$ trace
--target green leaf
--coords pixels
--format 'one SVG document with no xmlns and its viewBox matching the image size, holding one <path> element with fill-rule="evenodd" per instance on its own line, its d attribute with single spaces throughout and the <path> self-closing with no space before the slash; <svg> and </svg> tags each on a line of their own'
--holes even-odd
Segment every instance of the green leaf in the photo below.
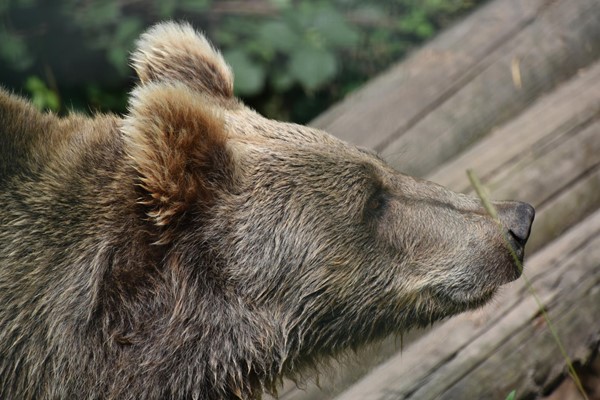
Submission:
<svg viewBox="0 0 600 400">
<path fill-rule="evenodd" d="M 262 25 L 258 33 L 259 40 L 263 45 L 267 43 L 271 45 L 276 50 L 287 52 L 297 46 L 299 40 L 299 36 L 295 32 L 291 30 L 289 26 L 282 22 L 278 21 L 271 21 Z"/>
<path fill-rule="evenodd" d="M 58 94 L 48 88 L 44 82 L 38 76 L 30 76 L 24 85 L 26 90 L 30 93 L 32 98 L 31 100 L 35 107 L 41 110 L 46 109 L 50 109 L 56 111 L 60 108 L 60 100 Z"/>
<path fill-rule="evenodd" d="M 514 390 L 510 392 L 506 398 L 506 400 L 514 400 L 516 395 L 516 390 Z"/>
<path fill-rule="evenodd" d="M 192 13 L 200 13 L 205 11 L 209 8 L 210 4 L 210 0 L 182 0 L 179 7 L 181 10 Z"/>
<path fill-rule="evenodd" d="M 398 25 L 401 31 L 408 33 L 413 34 L 421 38 L 427 38 L 433 35 L 434 31 L 434 27 L 430 23 L 424 10 L 420 9 L 415 9 L 412 13 L 401 19 Z"/>
<path fill-rule="evenodd" d="M 140 19 L 136 17 L 132 17 L 128 18 L 125 18 L 117 27 L 109 42 L 106 42 L 106 38 L 98 44 L 104 43 L 107 53 L 107 57 L 110 63 L 114 66 L 121 76 L 125 76 L 129 74 L 128 60 L 129 54 L 135 39 L 143 29 L 143 25 Z M 103 35 L 99 35 L 98 38 L 101 39 Z"/>
<path fill-rule="evenodd" d="M 215 40 L 220 46 L 225 47 L 233 47 L 237 42 L 237 36 L 230 30 L 226 28 L 218 28 L 213 34 Z"/>
<path fill-rule="evenodd" d="M 294 78 L 290 74 L 283 71 L 278 70 L 273 73 L 270 78 L 271 85 L 275 88 L 277 92 L 284 92 L 291 88 L 294 83 Z"/>
<path fill-rule="evenodd" d="M 252 39 L 244 40 L 244 46 L 243 48 L 244 52 L 258 61 L 265 62 L 269 62 L 273 60 L 275 56 L 275 52 L 274 48 L 270 46 L 266 43 L 258 40 Z"/>
<path fill-rule="evenodd" d="M 132 44 L 135 38 L 138 37 L 143 28 L 143 25 L 140 19 L 136 17 L 131 17 L 127 18 L 124 18 L 121 23 L 118 24 L 116 31 L 114 35 L 114 41 L 123 44 L 128 45 Z"/>
<path fill-rule="evenodd" d="M 156 7 L 159 14 L 162 18 L 167 18 L 173 16 L 176 6 L 176 2 L 173 0 L 159 0 L 155 1 L 155 7 Z"/>
<path fill-rule="evenodd" d="M 303 47 L 294 52 L 290 60 L 290 72 L 302 85 L 307 90 L 315 90 L 332 78 L 337 73 L 337 65 L 336 60 L 333 55 L 323 50 L 312 47 Z"/>
<path fill-rule="evenodd" d="M 347 48 L 353 46 L 358 42 L 359 36 L 358 32 L 348 24 L 340 12 L 337 11 L 329 6 L 325 6 L 316 15 L 314 21 L 314 26 L 330 46 Z"/>
<path fill-rule="evenodd" d="M 128 72 L 128 51 L 124 47 L 118 46 L 114 46 L 116 47 L 109 48 L 107 52 L 107 57 L 110 62 L 121 75 L 125 76 Z"/>
<path fill-rule="evenodd" d="M 386 14 L 380 5 L 374 4 L 361 5 L 361 7 L 355 10 L 354 14 L 362 20 L 367 21 L 372 23 L 376 23 L 386 18 Z"/>
<path fill-rule="evenodd" d="M 32 65 L 34 60 L 28 51 L 26 41 L 21 37 L 15 34 L 5 31 L 0 30 L 0 59 L 4 59 L 14 68 L 18 70 L 24 70 L 28 68 Z"/>
<path fill-rule="evenodd" d="M 264 85 L 265 77 L 265 73 L 262 66 L 255 62 L 242 50 L 231 50 L 223 54 L 224 58 L 232 68 L 234 72 L 234 89 L 237 94 L 246 96 L 256 94 L 261 91 Z"/>
<path fill-rule="evenodd" d="M 90 2 L 88 7 L 81 15 L 82 21 L 82 25 L 89 31 L 91 27 L 102 27 L 117 22 L 120 16 L 120 10 L 118 2 Z"/>
</svg>

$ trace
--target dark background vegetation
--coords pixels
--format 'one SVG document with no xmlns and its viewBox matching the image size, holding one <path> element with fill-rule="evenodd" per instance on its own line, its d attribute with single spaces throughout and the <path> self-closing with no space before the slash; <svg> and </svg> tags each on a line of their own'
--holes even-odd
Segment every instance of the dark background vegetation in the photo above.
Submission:
<svg viewBox="0 0 600 400">
<path fill-rule="evenodd" d="M 207 35 L 222 52 L 234 70 L 236 92 L 249 105 L 269 117 L 305 123 L 440 30 L 484 0 L 327 0 L 108 0 L 104 1 L 74 0 L 51 1 L 41 0 L 0 0 L 0 84 L 32 98 L 36 106 L 64 113 L 73 108 L 87 112 L 108 111 L 123 113 L 126 109 L 127 92 L 134 83 L 134 74 L 128 64 L 128 57 L 139 34 L 154 22 L 169 19 L 188 21 Z"/>
</svg>

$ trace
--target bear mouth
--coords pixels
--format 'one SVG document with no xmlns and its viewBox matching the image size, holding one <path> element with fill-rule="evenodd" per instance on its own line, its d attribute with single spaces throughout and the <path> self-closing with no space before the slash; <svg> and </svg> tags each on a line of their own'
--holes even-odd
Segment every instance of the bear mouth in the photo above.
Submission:
<svg viewBox="0 0 600 400">
<path fill-rule="evenodd" d="M 426 297 L 430 297 L 436 308 L 451 315 L 465 311 L 482 307 L 491 300 L 501 287 L 518 279 L 522 274 L 523 249 L 513 249 L 514 253 L 506 248 L 506 243 L 502 243 L 502 248 L 497 246 L 486 254 L 484 259 L 465 267 L 455 269 L 443 280 L 427 286 L 422 292 Z"/>
<path fill-rule="evenodd" d="M 466 293 L 453 295 L 450 300 L 459 307 L 460 307 L 464 310 L 469 310 L 479 308 L 483 306 L 489 302 L 494 296 L 497 292 L 500 286 L 495 286 L 497 287 L 487 288 L 482 290 L 478 290 L 477 293 Z"/>
<path fill-rule="evenodd" d="M 523 262 L 524 254 L 524 243 L 517 238 L 510 230 L 506 236 L 507 238 L 507 245 L 511 247 L 508 249 L 509 253 L 513 253 L 521 264 Z"/>
<path fill-rule="evenodd" d="M 422 327 L 426 327 L 437 321 L 445 320 L 458 314 L 471 310 L 478 309 L 489 303 L 497 292 L 498 286 L 477 291 L 477 293 L 472 293 L 457 291 L 450 293 L 441 289 L 434 290 L 430 289 L 426 291 L 429 301 L 429 305 L 421 309 L 421 311 L 414 314 L 415 318 L 414 320 L 415 324 Z"/>
<path fill-rule="evenodd" d="M 506 254 L 505 257 L 507 258 L 505 267 L 508 272 L 505 279 L 500 282 L 500 285 L 506 284 L 512 282 L 516 280 L 522 275 L 523 271 L 523 262 L 525 253 L 524 248 L 518 241 L 511 239 L 511 235 L 507 235 L 507 241 L 504 246 Z M 510 249 L 505 247 L 510 246 Z"/>
</svg>

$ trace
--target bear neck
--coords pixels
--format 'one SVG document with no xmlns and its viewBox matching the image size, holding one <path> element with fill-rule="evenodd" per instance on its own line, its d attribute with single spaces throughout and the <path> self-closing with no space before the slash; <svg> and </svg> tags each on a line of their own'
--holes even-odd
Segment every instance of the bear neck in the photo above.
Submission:
<svg viewBox="0 0 600 400">
<path fill-rule="evenodd" d="M 149 244 L 130 242 L 114 248 L 123 249 L 124 254 L 113 254 L 110 278 L 105 287 L 115 307 L 104 311 L 110 322 L 104 336 L 111 339 L 115 349 L 115 355 L 122 367 L 113 373 L 116 383 L 109 392 L 117 398 L 133 392 L 138 398 L 153 397 L 185 397 L 201 390 L 203 398 L 259 398 L 262 392 L 276 393 L 285 360 L 285 340 L 279 327 L 270 316 L 241 301 L 218 275 L 218 262 L 198 248 L 202 240 L 190 238 L 176 241 L 171 246 L 155 246 L 155 254 L 141 259 L 138 265 L 125 265 L 120 261 L 131 260 L 135 249 Z M 121 380 L 118 376 L 162 376 L 168 370 L 170 375 L 164 377 L 163 393 L 148 393 L 144 387 L 133 388 L 129 382 L 140 382 L 144 379 Z M 137 238 L 143 242 L 149 238 Z"/>
</svg>

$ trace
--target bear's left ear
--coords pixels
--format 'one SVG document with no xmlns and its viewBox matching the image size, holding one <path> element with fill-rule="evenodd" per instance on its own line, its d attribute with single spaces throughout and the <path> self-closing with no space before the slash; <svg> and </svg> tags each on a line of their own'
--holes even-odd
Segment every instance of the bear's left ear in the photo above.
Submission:
<svg viewBox="0 0 600 400">
<path fill-rule="evenodd" d="M 137 48 L 132 55 L 132 63 L 142 83 L 178 81 L 193 89 L 216 97 L 228 99 L 233 97 L 233 75 L 230 69 L 219 52 L 213 48 L 204 36 L 196 31 L 187 23 L 166 22 L 158 24 L 151 28 L 141 36 L 137 43 Z"/>
<path fill-rule="evenodd" d="M 200 95 L 182 84 L 151 83 L 134 89 L 130 100 L 129 115 L 125 118 L 121 129 L 124 135 L 126 151 L 139 175 L 138 181 L 143 193 L 140 203 L 147 207 L 146 213 L 159 226 L 168 226 L 176 222 L 188 212 L 196 213 L 201 212 L 214 203 L 217 195 L 231 180 L 232 158 L 226 145 L 227 139 L 223 118 L 217 107 L 204 96 Z"/>
</svg>

